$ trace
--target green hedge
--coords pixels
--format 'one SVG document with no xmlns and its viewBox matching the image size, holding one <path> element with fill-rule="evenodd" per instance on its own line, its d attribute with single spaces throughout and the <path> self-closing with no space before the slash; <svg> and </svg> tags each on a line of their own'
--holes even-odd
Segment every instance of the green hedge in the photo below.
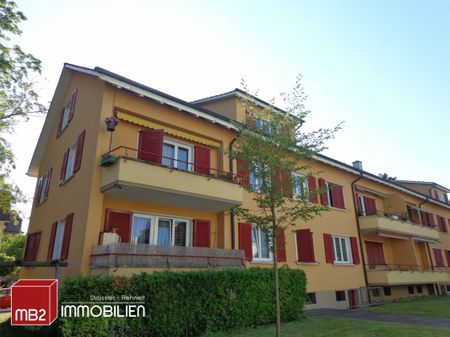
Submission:
<svg viewBox="0 0 450 337">
<path fill-rule="evenodd" d="M 111 336 L 115 334 L 127 336 L 199 336 L 208 331 L 226 330 L 272 323 L 275 321 L 274 291 L 273 273 L 272 269 L 249 269 L 241 270 L 178 272 L 162 272 L 136 275 L 129 279 L 123 278 L 99 276 L 81 277 L 65 280 L 62 285 L 60 294 L 62 302 L 77 301 L 90 301 L 90 295 L 120 295 L 145 296 L 146 318 L 130 318 L 126 321 L 122 318 L 59 318 L 59 328 L 63 336 Z M 303 318 L 306 281 L 304 271 L 280 268 L 280 291 L 283 322 Z"/>
</svg>

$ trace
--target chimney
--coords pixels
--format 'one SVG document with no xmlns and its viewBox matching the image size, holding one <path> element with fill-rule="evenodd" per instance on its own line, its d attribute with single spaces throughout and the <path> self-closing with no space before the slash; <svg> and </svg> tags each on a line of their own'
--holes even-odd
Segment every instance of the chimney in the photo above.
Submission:
<svg viewBox="0 0 450 337">
<path fill-rule="evenodd" d="M 361 161 L 357 160 L 358 161 L 354 161 L 352 164 L 352 166 L 356 169 L 361 171 L 363 170 L 362 163 Z"/>
</svg>

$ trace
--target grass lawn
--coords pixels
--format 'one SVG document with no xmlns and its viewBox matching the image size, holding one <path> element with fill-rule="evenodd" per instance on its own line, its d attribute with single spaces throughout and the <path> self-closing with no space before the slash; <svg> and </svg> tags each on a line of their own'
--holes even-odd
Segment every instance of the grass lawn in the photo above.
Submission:
<svg viewBox="0 0 450 337">
<path fill-rule="evenodd" d="M 408 300 L 391 303 L 373 307 L 362 309 L 367 311 L 378 312 L 393 313 L 413 315 L 422 316 L 436 316 L 450 318 L 450 296 L 445 296 L 443 297 L 434 297 L 415 300 Z"/>
<path fill-rule="evenodd" d="M 379 337 L 446 337 L 450 336 L 450 330 L 398 324 L 385 323 L 373 321 L 346 319 L 340 318 L 314 317 L 301 321 L 286 323 L 282 325 L 282 336 L 285 337 Z M 244 329 L 234 332 L 211 334 L 207 337 L 271 337 L 275 335 L 274 325 L 252 329 Z"/>
</svg>

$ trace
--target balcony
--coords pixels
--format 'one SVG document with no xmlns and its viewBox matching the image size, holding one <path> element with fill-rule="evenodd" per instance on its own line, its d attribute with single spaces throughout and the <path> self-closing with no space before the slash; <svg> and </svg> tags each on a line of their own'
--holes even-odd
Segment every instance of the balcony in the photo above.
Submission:
<svg viewBox="0 0 450 337">
<path fill-rule="evenodd" d="M 143 244 L 118 243 L 116 244 L 103 245 L 94 247 L 91 254 L 90 265 L 90 269 L 109 268 L 161 268 L 165 269 L 176 268 L 199 268 L 203 269 L 222 268 L 242 268 L 245 266 L 244 259 L 244 252 L 240 250 L 218 249 L 198 247 L 162 246 Z"/>
<path fill-rule="evenodd" d="M 218 212 L 227 210 L 242 203 L 243 193 L 238 177 L 229 173 L 209 168 L 201 170 L 208 173 L 198 173 L 193 170 L 195 163 L 183 163 L 189 170 L 184 170 L 173 167 L 176 160 L 168 158 L 172 166 L 166 166 L 145 161 L 136 158 L 137 150 L 125 147 L 119 147 L 104 155 L 101 163 L 102 169 L 101 190 L 104 194 L 114 197 L 131 199 L 170 205 L 178 207 Z"/>
<path fill-rule="evenodd" d="M 371 285 L 398 285 L 413 284 L 436 283 L 448 283 L 450 279 L 447 267 L 426 266 L 397 264 L 386 264 L 384 265 L 369 265 L 367 270 L 368 282 Z"/>
<path fill-rule="evenodd" d="M 422 225 L 413 223 L 405 218 L 396 215 L 392 215 L 378 212 L 377 214 L 359 217 L 360 228 L 362 232 L 370 232 L 393 233 L 424 240 L 434 242 L 438 241 L 439 237 L 439 233 L 435 227 L 422 226 Z"/>
</svg>

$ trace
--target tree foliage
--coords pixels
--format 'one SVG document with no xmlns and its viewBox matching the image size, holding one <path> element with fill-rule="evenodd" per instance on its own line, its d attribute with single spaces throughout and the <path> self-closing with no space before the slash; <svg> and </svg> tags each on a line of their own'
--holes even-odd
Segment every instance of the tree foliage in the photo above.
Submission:
<svg viewBox="0 0 450 337">
<path fill-rule="evenodd" d="M 232 156 L 244 165 L 241 169 L 249 169 L 251 179 L 244 177 L 249 180 L 249 184 L 243 184 L 251 193 L 256 208 L 235 207 L 234 211 L 240 218 L 263 229 L 269 234 L 273 258 L 276 294 L 275 300 L 278 313 L 277 325 L 279 326 L 279 307 L 277 271 L 277 238 L 280 232 L 291 226 L 295 226 L 299 221 L 307 222 L 324 211 L 325 207 L 310 202 L 321 190 L 310 191 L 302 187 L 306 185 L 307 176 L 318 172 L 312 172 L 309 164 L 313 158 L 315 154 L 325 149 L 325 142 L 331 139 L 340 126 L 330 129 L 321 129 L 310 132 L 304 132 L 301 128 L 309 112 L 305 106 L 306 96 L 299 75 L 292 93 L 282 95 L 286 107 L 284 112 L 274 107 L 273 102 L 268 106 L 264 108 L 257 107 L 248 95 L 243 100 L 246 116 L 246 122 L 236 124 L 239 133 Z M 291 172 L 298 172 L 304 175 L 291 176 Z M 291 191 L 298 191 L 298 195 L 292 196 Z M 277 336 L 281 333 L 277 330 Z"/>
<path fill-rule="evenodd" d="M 26 239 L 25 235 L 18 234 L 14 235 L 8 234 L 4 234 L 0 239 L 0 262 L 14 261 L 22 258 L 24 248 Z M 4 276 L 12 274 L 17 273 L 19 267 L 0 267 L 0 276 Z"/>
<path fill-rule="evenodd" d="M 41 62 L 31 54 L 25 52 L 16 44 L 12 43 L 11 37 L 21 35 L 19 24 L 27 18 L 18 8 L 14 1 L 0 0 L 0 210 L 6 213 L 10 211 L 12 205 L 25 200 L 24 196 L 14 184 L 8 182 L 9 173 L 15 168 L 14 157 L 5 135 L 11 133 L 15 124 L 20 120 L 27 120 L 32 113 L 43 113 L 47 110 L 39 101 L 39 96 L 35 88 L 36 77 L 41 74 Z"/>
</svg>

